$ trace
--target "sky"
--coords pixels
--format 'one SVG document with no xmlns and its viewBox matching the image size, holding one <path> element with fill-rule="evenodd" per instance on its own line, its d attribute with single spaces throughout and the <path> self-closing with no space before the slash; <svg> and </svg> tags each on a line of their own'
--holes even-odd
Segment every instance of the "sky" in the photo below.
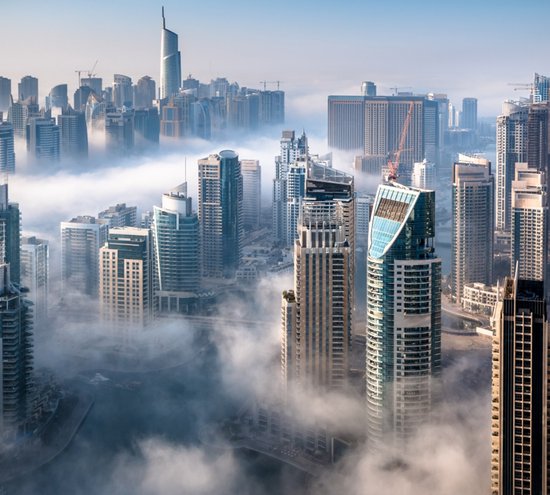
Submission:
<svg viewBox="0 0 550 495">
<path fill-rule="evenodd" d="M 330 94 L 358 94 L 362 79 L 375 81 L 381 94 L 390 94 L 393 86 L 420 92 L 445 92 L 457 106 L 463 97 L 478 97 L 480 117 L 498 115 L 502 100 L 527 95 L 507 84 L 531 82 L 534 72 L 550 74 L 547 52 L 550 47 L 546 23 L 550 15 L 550 3 L 546 0 L 525 0 L 521 2 L 506 0 L 464 0 L 460 2 L 428 0 L 395 0 L 389 3 L 370 0 L 280 0 L 274 3 L 251 0 L 184 2 L 177 0 L 24 0 L 20 1 L 0 0 L 0 25 L 4 42 L 0 55 L 0 75 L 12 78 L 12 92 L 22 76 L 29 74 L 39 77 L 41 98 L 55 85 L 68 82 L 70 95 L 75 91 L 77 79 L 76 70 L 90 70 L 97 59 L 96 72 L 108 85 L 114 73 L 128 74 L 135 81 L 143 75 L 151 75 L 158 83 L 161 16 L 161 5 L 165 7 L 168 28 L 179 34 L 183 76 L 191 74 L 204 82 L 221 75 L 244 86 L 259 87 L 262 80 L 279 81 L 287 94 L 288 112 L 294 116 L 326 115 L 326 97 Z"/>
</svg>

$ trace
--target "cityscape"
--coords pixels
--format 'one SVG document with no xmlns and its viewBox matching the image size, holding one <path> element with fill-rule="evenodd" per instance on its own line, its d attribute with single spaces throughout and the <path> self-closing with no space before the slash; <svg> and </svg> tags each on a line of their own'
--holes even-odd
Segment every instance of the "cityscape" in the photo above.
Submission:
<svg viewBox="0 0 550 495">
<path fill-rule="evenodd" d="M 439 6 L 430 0 L 398 1 L 393 8 L 347 0 L 341 6 L 326 1 L 261 5 L 242 0 L 230 6 L 211 0 L 189 7 L 175 1 L 98 3 L 95 13 L 83 2 L 52 1 L 51 7 L 32 0 L 25 6 L 1 5 L 7 34 L 20 37 L 0 51 L 0 495 L 109 494 L 273 495 L 277 494 L 550 495 L 550 363 L 549 314 L 550 66 L 523 42 L 503 51 L 501 26 L 489 4 L 511 25 L 520 14 L 511 2 Z M 545 24 L 550 8 L 538 0 L 525 0 L 533 18 L 531 46 L 548 47 Z M 24 38 L 13 21 L 29 20 Z"/>
</svg>

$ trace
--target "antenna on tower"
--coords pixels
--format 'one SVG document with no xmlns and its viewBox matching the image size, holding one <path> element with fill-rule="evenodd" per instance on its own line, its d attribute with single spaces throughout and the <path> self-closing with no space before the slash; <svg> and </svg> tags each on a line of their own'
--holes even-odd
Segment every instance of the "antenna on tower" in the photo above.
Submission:
<svg viewBox="0 0 550 495">
<path fill-rule="evenodd" d="M 164 30 L 166 27 L 165 22 L 164 7 L 163 5 L 162 7 L 162 14 L 163 26 Z"/>
</svg>

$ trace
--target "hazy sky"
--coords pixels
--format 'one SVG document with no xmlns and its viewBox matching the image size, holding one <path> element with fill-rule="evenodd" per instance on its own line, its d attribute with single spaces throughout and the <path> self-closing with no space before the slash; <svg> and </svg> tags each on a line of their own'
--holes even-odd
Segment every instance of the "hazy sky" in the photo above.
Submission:
<svg viewBox="0 0 550 495">
<path fill-rule="evenodd" d="M 21 76 L 28 74 L 39 76 L 42 98 L 56 83 L 69 82 L 71 96 L 76 86 L 76 69 L 90 69 L 98 58 L 96 72 L 109 84 L 115 72 L 129 75 L 135 80 L 146 74 L 158 81 L 161 19 L 161 4 L 165 5 L 168 28 L 179 33 L 183 72 L 205 81 L 221 75 L 247 86 L 258 87 L 261 80 L 280 80 L 287 93 L 291 113 L 325 115 L 327 94 L 358 92 L 361 80 L 375 80 L 381 94 L 388 94 L 391 87 L 410 87 L 417 92 L 429 91 L 446 92 L 457 105 L 464 96 L 478 96 L 480 116 L 497 115 L 503 99 L 527 94 L 514 91 L 508 82 L 530 82 L 534 72 L 550 74 L 548 55 L 550 44 L 547 28 L 550 11 L 549 0 L 463 0 L 459 2 L 444 0 L 394 0 L 390 2 L 375 2 L 371 0 L 280 0 L 271 2 L 250 0 L 183 2 L 179 0 L 0 0 L 0 19 L 3 43 L 0 52 L 0 75 L 12 78 L 12 92 Z"/>
</svg>

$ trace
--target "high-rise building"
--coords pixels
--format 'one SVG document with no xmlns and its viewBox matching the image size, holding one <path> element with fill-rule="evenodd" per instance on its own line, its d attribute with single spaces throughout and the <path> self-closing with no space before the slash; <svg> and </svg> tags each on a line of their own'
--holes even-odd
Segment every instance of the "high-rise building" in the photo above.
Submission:
<svg viewBox="0 0 550 495">
<path fill-rule="evenodd" d="M 527 161 L 530 166 L 542 171 L 547 171 L 550 163 L 550 140 L 549 136 L 550 124 L 550 102 L 534 104 L 529 107 L 527 122 Z M 548 176 L 546 180 L 550 180 Z"/>
<path fill-rule="evenodd" d="M 286 247 L 290 247 L 294 246 L 294 242 L 298 235 L 298 221 L 301 211 L 302 201 L 305 195 L 306 185 L 306 179 L 308 172 L 308 155 L 298 158 L 292 163 L 288 165 L 288 169 L 286 177 L 286 198 L 285 217 L 286 223 L 284 241 Z"/>
<path fill-rule="evenodd" d="M 511 252 L 511 274 L 517 273 L 518 278 L 525 280 L 536 280 L 543 281 L 547 279 L 548 237 L 548 211 L 547 196 L 544 172 L 531 168 L 525 163 L 516 163 L 516 177 L 512 184 Z"/>
<path fill-rule="evenodd" d="M 184 183 L 162 196 L 162 207 L 154 207 L 152 226 L 154 253 L 154 287 L 157 306 L 160 312 L 187 312 L 190 298 L 199 290 L 201 273 L 200 231 L 198 215 L 192 209 L 192 198 L 187 195 L 187 184 Z"/>
<path fill-rule="evenodd" d="M 116 330 L 121 332 L 121 338 L 125 341 L 131 340 L 136 331 L 145 327 L 152 321 L 153 314 L 152 255 L 150 230 L 133 227 L 117 227 L 109 230 L 107 241 L 99 250 L 99 290 L 100 312 L 103 321 L 113 326 Z"/>
<path fill-rule="evenodd" d="M 58 125 L 56 125 L 54 119 L 38 117 L 32 117 L 28 119 L 26 137 L 27 150 L 29 154 L 39 161 L 43 161 L 54 162 L 60 160 L 60 130 Z"/>
<path fill-rule="evenodd" d="M 26 130 L 27 122 L 29 114 L 29 106 L 22 102 L 14 102 L 12 99 L 10 106 L 8 110 L 8 122 L 12 124 L 14 130 L 14 134 L 16 137 L 25 138 L 26 134 Z"/>
<path fill-rule="evenodd" d="M 11 102 L 11 79 L 0 76 L 0 112 L 5 112 L 6 114 Z"/>
<path fill-rule="evenodd" d="M 361 95 L 364 96 L 376 96 L 377 94 L 377 89 L 375 83 L 371 81 L 363 81 L 361 85 Z"/>
<path fill-rule="evenodd" d="M 61 154 L 63 157 L 84 158 L 88 157 L 88 142 L 85 112 L 73 110 L 70 106 L 66 109 L 63 109 L 61 114 L 57 118 L 58 125 L 59 129 Z"/>
<path fill-rule="evenodd" d="M 18 100 L 23 101 L 27 99 L 32 99 L 34 103 L 38 103 L 38 95 L 39 97 L 38 88 L 38 79 L 32 76 L 24 76 L 18 85 Z"/>
<path fill-rule="evenodd" d="M 452 188 L 452 253 L 451 294 L 454 301 L 459 304 L 462 300 L 464 285 L 476 282 L 491 286 L 492 280 L 493 241 L 494 233 L 494 178 L 491 172 L 491 164 L 487 159 L 459 155 L 459 161 L 453 165 Z"/>
<path fill-rule="evenodd" d="M 135 139 L 138 146 L 143 143 L 154 144 L 159 144 L 160 126 L 160 122 L 158 110 L 157 108 L 145 108 L 143 109 L 136 109 L 134 112 L 134 123 Z"/>
<path fill-rule="evenodd" d="M 374 201 L 374 197 L 369 194 L 361 194 L 357 193 L 355 200 L 355 230 L 357 245 L 363 247 L 367 247 L 368 233 L 371 213 Z"/>
<path fill-rule="evenodd" d="M 134 105 L 136 109 L 151 108 L 156 97 L 156 88 L 155 81 L 149 76 L 144 76 L 139 79 L 134 87 Z"/>
<path fill-rule="evenodd" d="M 162 118 L 160 122 L 160 134 L 167 137 L 180 138 L 184 136 L 184 123 L 183 110 L 180 106 L 175 104 L 173 100 L 170 100 L 170 102 L 162 107 Z"/>
<path fill-rule="evenodd" d="M 33 388 L 32 317 L 32 311 L 29 304 L 24 298 L 17 284 L 12 284 L 10 278 L 10 268 L 8 263 L 1 263 L 0 268 L 0 342 L 2 349 L 0 356 L 2 369 L 0 395 L 0 433 L 5 439 L 16 435 L 18 431 L 23 431 L 25 423 L 29 416 Z"/>
<path fill-rule="evenodd" d="M 119 154 L 127 153 L 133 149 L 134 145 L 134 114 L 133 110 L 120 111 L 111 109 L 111 111 L 107 111 L 105 118 L 105 127 L 106 149 Z"/>
<path fill-rule="evenodd" d="M 76 111 L 80 111 L 85 112 L 85 108 L 89 97 L 93 92 L 92 88 L 88 86 L 82 86 L 76 90 L 73 97 L 73 107 Z"/>
<path fill-rule="evenodd" d="M 33 310 L 35 322 L 41 323 L 47 318 L 48 310 L 49 276 L 49 246 L 48 241 L 31 236 L 21 238 L 21 285 L 29 290 L 27 298 L 34 304 Z"/>
<path fill-rule="evenodd" d="M 414 187 L 422 189 L 435 189 L 436 185 L 436 171 L 435 164 L 426 160 L 426 159 L 421 162 L 415 162 L 413 166 L 411 184 Z"/>
<path fill-rule="evenodd" d="M 61 222 L 60 228 L 61 232 L 61 248 L 63 289 L 65 294 L 79 294 L 93 297 L 98 295 L 99 282 L 98 277 L 99 272 L 98 259 L 99 248 L 106 242 L 108 230 L 108 225 L 90 216 L 78 216 L 67 222 Z"/>
<path fill-rule="evenodd" d="M 160 99 L 169 98 L 178 93 L 182 81 L 181 72 L 181 55 L 178 49 L 178 35 L 166 28 L 166 25 L 163 6 L 162 11 L 162 18 L 163 24 L 161 32 L 161 52 L 160 75 Z"/>
<path fill-rule="evenodd" d="M 14 132 L 13 125 L 8 122 L 0 122 L 0 174 L 7 174 L 15 172 L 15 163 L 14 140 Z"/>
<path fill-rule="evenodd" d="M 0 263 L 8 263 L 10 266 L 10 280 L 16 284 L 20 284 L 20 235 L 21 229 L 19 204 L 8 201 L 8 184 L 0 184 Z"/>
<path fill-rule="evenodd" d="M 411 435 L 419 425 L 430 417 L 433 405 L 437 398 L 437 382 L 441 369 L 441 261 L 434 253 L 435 219 L 435 191 L 420 190 L 393 183 L 378 186 L 370 224 L 367 260 L 367 341 L 366 362 L 368 439 L 376 447 L 389 434 L 398 441 Z"/>
<path fill-rule="evenodd" d="M 364 149 L 364 125 L 365 121 L 364 100 L 364 96 L 328 96 L 328 146 L 332 148 L 355 151 Z"/>
<path fill-rule="evenodd" d="M 550 403 L 548 372 L 550 351 L 548 335 L 548 321 L 543 282 L 518 279 L 517 273 L 514 278 L 507 278 L 495 311 L 496 325 L 493 338 L 492 357 L 492 422 L 491 495 L 539 495 L 548 493 L 549 487 L 550 458 L 549 454 L 550 440 L 550 423 L 549 419 Z"/>
<path fill-rule="evenodd" d="M 285 116 L 285 95 L 284 91 L 278 90 L 272 91 L 264 90 L 259 92 L 259 123 L 263 125 L 279 125 L 284 124 Z"/>
<path fill-rule="evenodd" d="M 300 138 L 296 138 L 294 131 L 283 131 L 280 143 L 280 155 L 275 157 L 275 177 L 273 187 L 272 207 L 273 235 L 275 241 L 282 244 L 286 244 L 287 228 L 286 212 L 287 202 L 287 177 L 289 170 L 289 166 L 299 158 L 307 157 L 308 153 L 308 149 L 307 138 L 304 132 Z"/>
<path fill-rule="evenodd" d="M 98 213 L 98 218 L 108 225 L 109 228 L 120 227 L 137 227 L 137 206 L 128 206 L 124 203 L 111 206 L 105 210 Z"/>
<path fill-rule="evenodd" d="M 114 74 L 113 91 L 113 103 L 116 108 L 120 110 L 124 107 L 129 108 L 133 106 L 133 90 L 132 81 L 129 76 L 118 74 Z"/>
<path fill-rule="evenodd" d="M 199 195 L 199 216 L 201 232 L 202 260 L 202 268 L 204 276 L 217 278 L 224 277 L 233 277 L 241 262 L 243 235 L 243 182 L 238 154 L 231 150 L 224 150 L 217 154 L 213 154 L 208 157 L 198 161 Z"/>
<path fill-rule="evenodd" d="M 464 129 L 477 130 L 477 98 L 464 98 L 462 101 L 461 127 Z"/>
<path fill-rule="evenodd" d="M 354 266 L 353 261 L 353 224 L 350 231 L 350 221 L 353 222 L 353 179 L 346 176 L 348 180 L 311 180 L 303 203 L 294 250 L 294 290 L 283 292 L 282 311 L 281 363 L 284 386 L 288 387 L 292 382 L 315 389 L 341 389 L 347 384 L 352 332 L 353 285 Z"/>
<path fill-rule="evenodd" d="M 550 100 L 550 77 L 545 76 L 535 73 L 534 77 L 533 90 L 533 102 L 536 103 L 546 102 Z"/>
<path fill-rule="evenodd" d="M 57 115 L 68 107 L 68 89 L 67 84 L 61 84 L 52 88 L 46 100 L 46 108 L 47 110 L 55 110 Z M 54 112 L 52 111 L 52 115 Z"/>
<path fill-rule="evenodd" d="M 527 130 L 528 106 L 507 101 L 503 103 L 502 114 L 497 118 L 496 131 L 496 176 L 495 227 L 497 231 L 509 232 L 511 224 L 511 186 L 514 179 L 514 172 L 515 162 L 527 162 Z"/>
<path fill-rule="evenodd" d="M 435 162 L 438 158 L 439 142 L 439 103 L 424 97 L 405 95 L 395 96 L 328 96 L 328 142 L 330 147 L 346 150 L 361 150 L 365 156 L 385 157 L 398 150 L 400 139 L 407 120 L 409 120 L 401 160 L 403 164 L 410 166 L 415 162 L 420 162 L 425 158 L 429 161 Z"/>
<path fill-rule="evenodd" d="M 102 82 L 102 78 L 93 77 L 89 77 L 87 78 L 81 78 L 80 82 L 81 86 L 85 86 L 90 87 L 97 96 L 101 98 L 103 90 Z"/>
<path fill-rule="evenodd" d="M 245 229 L 250 230 L 258 229 L 260 224 L 261 210 L 261 168 L 258 160 L 247 160 L 243 159 L 241 162 L 241 171 L 243 178 L 243 224 Z"/>
</svg>

